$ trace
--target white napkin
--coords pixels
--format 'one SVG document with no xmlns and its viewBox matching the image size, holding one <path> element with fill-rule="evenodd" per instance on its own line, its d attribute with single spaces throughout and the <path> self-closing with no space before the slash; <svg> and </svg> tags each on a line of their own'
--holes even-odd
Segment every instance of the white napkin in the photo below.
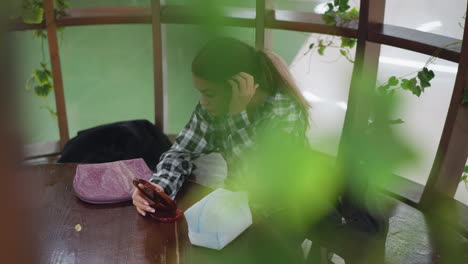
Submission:
<svg viewBox="0 0 468 264">
<path fill-rule="evenodd" d="M 223 248 L 238 236 L 252 224 L 252 217 L 248 202 L 247 194 L 240 192 L 232 192 L 221 188 L 214 191 L 185 211 L 184 215 L 188 223 L 189 233 L 189 239 L 192 244 L 218 250 Z"/>
<path fill-rule="evenodd" d="M 219 153 L 214 152 L 206 155 L 202 155 L 193 161 L 197 168 L 192 171 L 193 181 L 197 183 L 208 187 L 213 189 L 222 187 L 227 176 L 227 164 L 223 156 Z"/>
</svg>

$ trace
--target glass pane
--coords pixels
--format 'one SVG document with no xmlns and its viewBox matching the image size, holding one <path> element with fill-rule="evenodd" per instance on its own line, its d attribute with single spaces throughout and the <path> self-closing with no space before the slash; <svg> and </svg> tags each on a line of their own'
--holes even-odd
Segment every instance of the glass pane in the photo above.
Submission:
<svg viewBox="0 0 468 264">
<path fill-rule="evenodd" d="M 275 2 L 274 0 L 274 5 L 275 9 L 282 10 L 286 10 L 306 12 L 321 13 L 322 13 L 326 10 L 327 4 L 328 3 L 332 1 L 324 0 L 276 0 Z M 353 3 L 357 1 L 350 1 L 350 6 L 354 7 L 358 7 L 360 5 L 356 5 Z"/>
<path fill-rule="evenodd" d="M 427 66 L 435 73 L 435 77 L 431 82 L 432 87 L 429 87 L 418 97 L 408 91 L 400 90 L 397 93 L 401 99 L 401 104 L 398 110 L 395 114 L 395 119 L 401 118 L 404 122 L 403 124 L 395 125 L 396 130 L 407 140 L 405 141 L 417 150 L 420 157 L 419 162 L 411 165 L 395 173 L 424 185 L 428 178 L 435 156 L 447 115 L 448 109 L 454 86 L 458 64 L 440 59 L 437 59 L 434 64 Z M 418 71 L 420 71 L 429 58 L 429 56 L 397 48 L 386 46 L 382 46 L 379 66 L 378 81 L 384 83 L 391 76 L 410 78 L 416 77 Z"/>
<path fill-rule="evenodd" d="M 305 97 L 309 102 L 311 106 L 310 114 L 312 119 L 309 135 L 312 145 L 318 150 L 332 155 L 336 155 L 344 120 L 347 104 L 349 88 L 352 73 L 353 65 L 341 55 L 339 49 L 331 47 L 327 48 L 321 56 L 318 52 L 317 45 L 321 38 L 324 42 L 332 41 L 331 46 L 337 46 L 340 42 L 340 38 L 319 34 L 312 34 L 299 32 L 279 30 L 274 30 L 273 34 L 274 40 L 274 51 L 284 58 L 286 62 L 290 65 L 290 69 L 300 89 Z M 349 50 L 351 57 L 354 57 L 355 47 Z M 309 50 L 311 43 L 315 43 L 313 49 Z"/>
<path fill-rule="evenodd" d="M 254 0 L 223 0 L 222 2 L 220 1 L 211 1 L 213 3 L 220 4 L 229 7 L 255 8 L 256 6 L 256 1 Z M 200 3 L 203 4 L 204 2 L 208 5 L 210 1 L 201 0 L 165 0 L 164 3 L 168 5 L 183 5 L 196 4 Z"/>
<path fill-rule="evenodd" d="M 70 27 L 65 30 L 64 43 L 61 47 L 61 59 L 63 74 L 70 135 L 72 137 L 76 135 L 77 131 L 103 124 L 118 121 L 137 119 L 146 119 L 153 122 L 154 116 L 152 42 L 151 25 L 110 25 L 103 26 Z"/>
<path fill-rule="evenodd" d="M 457 190 L 455 197 L 458 200 L 468 205 L 468 178 L 464 178 L 460 183 Z M 468 173 L 464 173 L 463 175 L 467 175 L 468 177 Z M 466 165 L 467 167 L 468 165 L 468 159 Z"/>
<path fill-rule="evenodd" d="M 9 35 L 16 44 L 16 72 L 15 81 L 17 86 L 20 90 L 18 94 L 20 102 L 20 111 L 19 115 L 25 132 L 24 137 L 25 144 L 30 144 L 48 141 L 54 141 L 59 140 L 59 135 L 57 119 L 54 115 L 50 113 L 48 109 L 55 112 L 55 99 L 53 90 L 45 97 L 38 96 L 35 92 L 35 87 L 39 85 L 31 79 L 31 88 L 26 90 L 28 79 L 30 79 L 35 69 L 42 71 L 41 61 L 49 62 L 49 56 L 47 43 L 46 39 L 43 44 L 43 48 L 40 40 L 33 37 L 33 31 L 19 31 L 17 32 L 10 32 Z M 50 63 L 48 67 L 50 70 Z"/>
<path fill-rule="evenodd" d="M 199 94 L 196 90 L 193 83 L 191 69 L 191 63 L 200 48 L 210 40 L 203 37 L 203 27 L 193 25 L 165 25 L 165 48 L 164 53 L 166 57 L 166 69 L 165 74 L 167 82 L 165 83 L 168 99 L 167 104 L 168 108 L 167 113 L 167 133 L 172 134 L 178 134 L 189 119 L 199 99 Z M 228 36 L 234 37 L 254 46 L 255 34 L 254 29 L 248 28 L 228 27 L 224 27 L 223 32 Z"/>
<path fill-rule="evenodd" d="M 71 7 L 77 7 L 75 8 L 83 7 L 104 6 L 148 6 L 151 4 L 151 0 L 95 0 L 91 1 L 85 0 L 68 0 L 70 4 Z"/>
<path fill-rule="evenodd" d="M 433 33 L 447 36 L 459 39 L 462 39 L 463 31 L 459 23 L 464 23 L 464 15 L 466 14 L 467 0 L 454 0 L 450 1 L 430 0 L 414 0 L 410 1 L 402 0 L 386 0 L 385 23 Z"/>
</svg>

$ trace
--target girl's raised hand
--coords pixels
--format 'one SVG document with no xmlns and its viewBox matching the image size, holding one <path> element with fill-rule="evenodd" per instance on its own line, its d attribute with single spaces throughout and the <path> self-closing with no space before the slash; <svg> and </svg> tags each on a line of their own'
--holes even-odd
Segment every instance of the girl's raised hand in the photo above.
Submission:
<svg viewBox="0 0 468 264">
<path fill-rule="evenodd" d="M 258 88 L 258 84 L 255 84 L 253 76 L 249 74 L 244 72 L 240 72 L 234 76 L 231 80 L 227 80 L 232 89 L 232 95 L 229 107 L 229 114 L 236 114 L 246 110 L 246 109 L 255 93 L 257 88 Z"/>
</svg>

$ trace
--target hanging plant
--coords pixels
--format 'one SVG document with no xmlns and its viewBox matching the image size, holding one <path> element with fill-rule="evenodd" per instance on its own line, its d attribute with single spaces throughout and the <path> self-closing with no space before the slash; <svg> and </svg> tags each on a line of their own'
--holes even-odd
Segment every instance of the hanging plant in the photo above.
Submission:
<svg viewBox="0 0 468 264">
<path fill-rule="evenodd" d="M 468 166 L 465 166 L 464 169 L 464 171 L 461 178 L 461 182 L 464 182 L 466 190 L 468 191 Z"/>
<path fill-rule="evenodd" d="M 350 23 L 350 22 L 359 18 L 359 11 L 355 8 L 351 8 L 348 4 L 349 0 L 336 0 L 331 3 L 327 3 L 327 9 L 322 16 L 322 20 L 328 25 L 333 26 L 345 26 Z M 317 50 L 318 54 L 322 56 L 324 55 L 327 48 L 336 48 L 340 50 L 340 54 L 353 64 L 354 60 L 350 52 L 356 44 L 357 40 L 352 38 L 342 37 L 338 37 L 329 35 L 327 36 L 321 36 L 316 39 L 315 43 L 311 43 L 308 50 L 304 55 Z M 341 44 L 337 45 L 335 44 L 339 38 Z"/>
<path fill-rule="evenodd" d="M 434 63 L 441 51 L 445 48 L 462 43 L 458 41 L 439 48 L 434 53 L 428 60 L 421 70 L 401 77 L 391 76 L 385 83 L 378 86 L 377 90 L 380 95 L 393 96 L 397 90 L 406 90 L 419 97 L 427 88 L 431 86 L 431 80 L 435 78 L 435 73 L 428 67 Z M 322 19 L 327 25 L 334 26 L 344 26 L 351 22 L 359 18 L 359 12 L 356 8 L 352 8 L 349 4 L 349 0 L 335 0 L 327 4 L 327 9 L 322 15 Z M 354 63 L 354 60 L 349 53 L 356 44 L 357 40 L 352 38 L 340 37 L 341 44 L 339 46 L 333 45 L 338 37 L 335 36 L 331 37 L 319 37 L 316 43 L 309 44 L 309 49 L 304 55 L 316 49 L 319 55 L 324 56 L 326 48 L 339 48 L 342 56 L 352 63 Z M 465 89 L 462 104 L 468 103 L 468 90 Z M 402 119 L 392 120 L 391 124 L 399 124 L 403 123 Z M 466 11 L 462 18 L 466 20 Z M 412 74 L 413 78 L 404 78 Z M 459 23 L 460 27 L 463 27 L 462 23 Z"/>
<path fill-rule="evenodd" d="M 462 101 L 462 104 L 464 104 L 468 102 L 468 89 L 464 89 L 464 93 Z"/>
<path fill-rule="evenodd" d="M 26 91 L 33 91 L 37 97 L 44 101 L 44 105 L 40 108 L 46 110 L 50 113 L 52 117 L 57 118 L 57 114 L 56 112 L 49 103 L 48 97 L 54 88 L 52 74 L 49 65 L 46 61 L 44 43 L 47 39 L 47 32 L 43 29 L 33 30 L 33 37 L 40 40 L 41 44 L 42 59 L 39 67 L 33 70 L 30 78 L 26 82 Z M 21 17 L 24 23 L 31 24 L 41 24 L 44 20 L 44 13 L 43 0 L 23 0 L 21 8 Z M 65 15 L 65 9 L 71 7 L 67 0 L 54 0 L 54 5 L 57 17 Z M 61 33 L 62 41 L 64 37 L 64 32 L 63 28 L 57 28 L 57 31 Z"/>
</svg>

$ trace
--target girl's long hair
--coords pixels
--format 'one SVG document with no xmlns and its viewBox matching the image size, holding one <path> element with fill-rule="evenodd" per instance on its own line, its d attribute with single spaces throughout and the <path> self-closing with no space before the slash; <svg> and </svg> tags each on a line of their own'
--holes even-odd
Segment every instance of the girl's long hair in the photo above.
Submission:
<svg viewBox="0 0 468 264">
<path fill-rule="evenodd" d="M 202 79 L 224 85 L 226 81 L 239 72 L 245 72 L 251 74 L 254 78 L 255 82 L 259 84 L 259 88 L 266 92 L 267 94 L 272 95 L 279 91 L 289 95 L 298 103 L 302 110 L 305 120 L 308 120 L 308 111 L 310 106 L 299 90 L 292 76 L 286 63 L 280 56 L 273 52 L 268 50 L 259 50 L 237 39 L 227 37 L 223 37 L 211 41 L 200 50 L 193 61 L 192 66 L 192 70 L 193 74 Z"/>
</svg>

